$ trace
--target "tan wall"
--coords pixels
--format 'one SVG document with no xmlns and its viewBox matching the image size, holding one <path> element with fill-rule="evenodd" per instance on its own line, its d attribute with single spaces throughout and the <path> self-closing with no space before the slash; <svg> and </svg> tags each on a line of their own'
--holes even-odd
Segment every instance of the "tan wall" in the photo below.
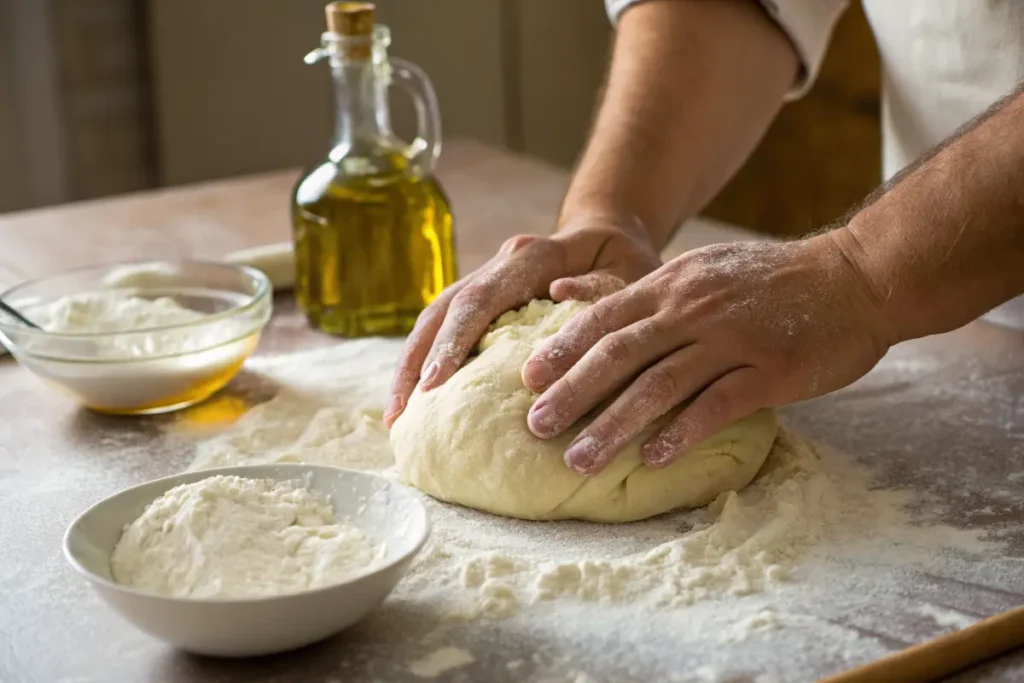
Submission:
<svg viewBox="0 0 1024 683">
<path fill-rule="evenodd" d="M 154 165 L 151 144 L 151 113 L 148 107 L 148 73 L 146 51 L 139 19 L 139 4 L 133 0 L 0 0 L 0 210 L 24 208 L 131 191 L 152 186 Z"/>
<path fill-rule="evenodd" d="M 16 100 L 13 68 L 14 58 L 10 33 L 11 19 L 7 3 L 0 0 L 0 212 L 22 207 L 29 203 L 28 191 L 22 167 L 23 151 L 17 134 L 20 127 Z"/>
<path fill-rule="evenodd" d="M 160 175 L 162 182 L 173 184 L 305 164 L 316 161 L 327 149 L 332 128 L 333 99 L 327 65 L 305 66 L 301 58 L 317 45 L 324 27 L 323 0 L 216 0 L 150 1 Z M 394 40 L 393 54 L 416 62 L 431 75 L 442 104 L 444 126 L 449 134 L 470 136 L 502 145 L 505 133 L 499 3 L 458 0 L 432 0 L 428 3 L 405 0 L 383 0 L 378 3 L 380 20 L 392 28 Z M 403 132 L 411 129 L 408 114 L 396 117 L 396 127 Z M 395 94 L 396 103 L 406 104 L 403 96 Z"/>
<path fill-rule="evenodd" d="M 324 25 L 322 0 L 52 0 L 36 5 L 25 0 L 18 6 L 56 9 L 48 46 L 45 36 L 19 42 L 52 59 L 51 73 L 22 74 L 22 80 L 33 85 L 52 77 L 57 93 L 35 109 L 56 108 L 45 116 L 26 116 L 22 102 L 11 102 L 9 41 L 2 34 L 9 23 L 0 16 L 0 153 L 0 209 L 127 191 L 155 183 L 176 184 L 308 164 L 324 154 L 332 131 L 332 92 L 326 66 L 306 67 L 301 57 L 317 45 Z M 392 54 L 416 62 L 432 76 L 441 103 L 446 137 L 467 136 L 528 153 L 568 168 L 584 142 L 604 72 L 612 33 L 600 0 L 378 0 L 379 16 L 394 32 Z M 856 2 L 839 27 L 819 82 L 805 100 L 786 107 L 757 153 L 707 211 L 710 215 L 778 234 L 798 234 L 833 219 L 877 182 L 879 165 L 878 98 L 879 66 L 867 24 Z M 397 131 L 411 132 L 409 99 L 398 93 L 392 97 Z M 26 164 L 17 146 L 33 148 Z M 0 0 L 0 12 L 12 4 Z"/>
<path fill-rule="evenodd" d="M 323 26 L 323 0 L 240 0 L 151 2 L 149 19 L 155 83 L 160 174 L 162 182 L 177 183 L 306 163 L 323 153 L 330 130 L 331 96 L 326 66 L 305 67 L 300 58 L 317 45 Z M 600 0 L 560 0 L 555 4 L 528 0 L 494 0 L 489 2 L 378 0 L 379 19 L 393 30 L 392 54 L 417 63 L 430 74 L 440 99 L 446 136 L 467 136 L 524 151 L 562 165 L 570 165 L 584 141 L 603 74 L 611 31 Z M 411 131 L 408 105 L 401 95 L 394 95 L 396 127 L 402 134 Z"/>
<path fill-rule="evenodd" d="M 55 41 L 55 76 L 61 101 L 63 133 L 66 149 L 67 175 L 71 199 L 83 199 L 133 191 L 153 186 L 152 134 L 146 49 L 143 38 L 140 5 L 132 0 L 50 0 L 52 34 Z"/>
</svg>

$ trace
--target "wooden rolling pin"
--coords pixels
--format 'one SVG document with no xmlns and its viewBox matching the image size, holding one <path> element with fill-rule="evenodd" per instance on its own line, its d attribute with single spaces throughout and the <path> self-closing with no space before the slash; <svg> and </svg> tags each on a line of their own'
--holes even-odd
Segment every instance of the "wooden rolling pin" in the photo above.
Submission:
<svg viewBox="0 0 1024 683">
<path fill-rule="evenodd" d="M 231 253 L 221 257 L 221 261 L 232 264 L 249 266 L 260 270 L 266 274 L 275 291 L 285 290 L 293 287 L 295 278 L 295 256 L 291 242 L 284 242 L 261 246 Z M 174 268 L 168 273 L 159 266 L 147 265 L 128 265 L 114 270 L 104 279 L 105 287 L 129 288 L 134 287 L 157 287 L 170 276 L 172 282 L 178 282 L 178 276 Z"/>
<path fill-rule="evenodd" d="M 968 667 L 977 664 L 1024 645 L 1024 605 L 983 620 L 968 627 L 919 644 L 870 663 L 822 680 L 818 683 L 922 683 L 943 678 Z"/>
<path fill-rule="evenodd" d="M 257 247 L 236 252 L 226 255 L 222 260 L 233 264 L 250 266 L 262 271 L 268 276 L 275 291 L 293 288 L 295 277 L 295 255 L 291 241 Z"/>
</svg>

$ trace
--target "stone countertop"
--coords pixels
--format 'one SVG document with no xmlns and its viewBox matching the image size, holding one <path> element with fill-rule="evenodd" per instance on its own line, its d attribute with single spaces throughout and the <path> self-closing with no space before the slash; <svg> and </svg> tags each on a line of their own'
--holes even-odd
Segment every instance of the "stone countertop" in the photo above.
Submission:
<svg viewBox="0 0 1024 683">
<path fill-rule="evenodd" d="M 192 444 L 164 439 L 160 418 L 109 418 L 83 411 L 24 372 L 9 357 L 0 361 L 0 682 L 161 681 L 173 682 L 417 680 L 395 662 L 402 645 L 380 628 L 374 616 L 345 635 L 295 653 L 249 661 L 221 661 L 182 655 L 133 630 L 103 605 L 65 563 L 60 550 L 63 529 L 85 507 L 121 488 L 182 470 L 192 458 Z M 883 480 L 947 498 L 947 522 L 984 528 L 1024 523 L 1024 336 L 976 322 L 959 331 L 899 346 L 864 381 L 830 396 L 786 409 L 785 418 L 796 429 L 881 467 Z M 81 265 L 156 257 L 214 257 L 230 251 L 289 238 L 288 194 L 297 174 L 284 172 L 0 216 L 0 273 L 42 275 Z M 564 171 L 471 142 L 456 142 L 446 147 L 439 175 L 455 206 L 461 272 L 477 267 L 511 234 L 548 231 L 569 178 Z M 947 596 L 946 604 L 980 619 L 1024 602 L 1024 537 L 1016 535 L 1006 552 L 1020 570 L 1000 586 L 986 585 L 957 577 L 932 576 L 921 592 Z M 472 638 L 477 662 L 457 673 L 457 680 L 522 680 L 528 668 L 515 675 L 503 666 L 512 655 L 529 658 L 542 636 L 521 630 L 505 632 L 500 621 L 482 627 Z M 305 328 L 296 310 L 283 297 L 258 353 L 291 350 L 334 342 Z M 702 244 L 749 237 L 746 231 L 698 220 L 669 247 L 669 255 Z M 1024 679 L 1024 657 L 1019 652 L 962 675 L 957 681 L 1014 681 Z M 589 661 L 614 680 L 622 680 L 621 670 L 645 679 L 645 663 L 603 662 L 599 653 Z M 427 627 L 414 609 L 408 615 L 410 639 Z M 241 379 L 226 390 L 244 396 L 249 389 Z M 386 603 L 380 612 L 410 610 L 409 605 Z M 893 651 L 911 642 L 885 641 Z M 566 634 L 566 652 L 579 651 Z M 501 654 L 487 650 L 500 641 Z M 921 631 L 917 641 L 936 635 Z"/>
</svg>

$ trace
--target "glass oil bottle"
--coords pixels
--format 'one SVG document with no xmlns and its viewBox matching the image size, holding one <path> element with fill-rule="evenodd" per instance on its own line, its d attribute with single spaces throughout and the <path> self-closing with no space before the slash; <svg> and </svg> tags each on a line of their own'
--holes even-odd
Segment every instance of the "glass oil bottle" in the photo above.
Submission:
<svg viewBox="0 0 1024 683">
<path fill-rule="evenodd" d="M 374 4 L 362 2 L 334 2 L 326 7 L 328 31 L 323 34 L 321 47 L 305 57 L 308 64 L 329 60 L 336 91 L 337 112 L 334 142 L 326 158 L 306 172 L 293 190 L 292 217 L 296 262 L 295 300 L 314 326 L 329 333 L 347 337 L 403 335 L 411 330 L 419 313 L 456 278 L 453 225 L 449 202 L 432 173 L 440 150 L 440 117 L 431 82 L 418 67 L 398 59 L 388 60 L 389 30 L 374 23 Z M 418 137 L 408 145 L 391 132 L 387 95 L 392 83 L 411 93 L 417 114 Z"/>
</svg>

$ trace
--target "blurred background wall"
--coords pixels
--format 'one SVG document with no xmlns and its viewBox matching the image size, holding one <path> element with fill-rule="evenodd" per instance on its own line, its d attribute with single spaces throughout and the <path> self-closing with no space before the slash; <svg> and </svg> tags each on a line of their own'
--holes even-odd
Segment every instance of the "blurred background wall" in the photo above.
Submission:
<svg viewBox="0 0 1024 683">
<path fill-rule="evenodd" d="M 324 25 L 322 0 L 0 0 L 0 211 L 304 165 L 325 153 L 331 131 L 332 95 L 326 66 L 305 67 L 301 57 L 317 45 Z M 612 35 L 601 0 L 378 0 L 379 16 L 393 31 L 392 54 L 418 63 L 432 76 L 440 99 L 446 137 L 472 137 L 571 168 L 585 138 L 603 74 Z M 879 180 L 878 58 L 863 14 L 857 5 L 842 19 L 818 84 L 804 100 L 786 107 L 760 149 L 705 213 L 774 234 L 797 235 L 839 216 Z M 411 128 L 407 102 L 395 95 L 396 128 L 408 132 Z"/>
</svg>

